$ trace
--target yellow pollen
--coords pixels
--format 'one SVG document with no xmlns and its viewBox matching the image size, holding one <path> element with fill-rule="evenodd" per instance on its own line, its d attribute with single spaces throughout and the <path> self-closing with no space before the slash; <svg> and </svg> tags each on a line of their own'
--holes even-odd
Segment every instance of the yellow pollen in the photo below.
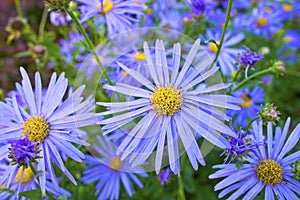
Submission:
<svg viewBox="0 0 300 200">
<path fill-rule="evenodd" d="M 288 4 L 284 4 L 283 6 L 283 10 L 286 12 L 289 12 L 293 10 L 293 9 L 292 5 Z"/>
<path fill-rule="evenodd" d="M 262 27 L 264 27 L 268 25 L 268 20 L 264 17 L 259 17 L 256 21 L 257 26 Z"/>
<path fill-rule="evenodd" d="M 240 104 L 239 105 L 243 108 L 247 108 L 251 106 L 252 104 L 252 102 L 250 96 L 247 94 L 243 94 L 241 97 L 242 100 L 244 100 L 244 102 Z"/>
<path fill-rule="evenodd" d="M 28 135 L 28 139 L 33 142 L 37 141 L 38 142 L 40 143 L 43 142 L 46 137 L 47 137 L 50 130 L 50 126 L 48 122 L 46 120 L 39 116 L 33 116 L 27 120 L 23 125 L 22 128 L 24 129 L 22 133 L 23 136 L 26 136 L 26 134 Z"/>
<path fill-rule="evenodd" d="M 155 93 L 152 94 L 150 100 L 153 105 L 153 109 L 156 110 L 158 114 L 165 115 L 173 116 L 175 112 L 179 111 L 182 103 L 183 98 L 182 96 L 182 92 L 181 90 L 177 90 L 171 87 L 158 87 Z"/>
<path fill-rule="evenodd" d="M 283 170 L 280 164 L 273 160 L 269 159 L 267 160 L 261 161 L 258 165 L 256 169 L 257 178 L 262 182 L 265 184 L 277 184 L 281 182 L 283 178 Z"/>
<path fill-rule="evenodd" d="M 217 52 L 218 48 L 216 44 L 214 43 L 210 43 L 208 47 L 210 52 L 215 53 Z"/>
<path fill-rule="evenodd" d="M 141 52 L 137 52 L 134 56 L 134 58 L 138 61 L 145 61 L 146 59 L 146 55 L 145 54 Z"/>
<path fill-rule="evenodd" d="M 105 14 L 109 12 L 113 9 L 114 5 L 113 2 L 112 2 L 109 0 L 104 0 L 103 3 L 103 10 L 102 7 L 101 3 L 98 3 L 97 5 L 97 9 L 101 12 L 105 13 Z"/>
<path fill-rule="evenodd" d="M 123 164 L 119 157 L 112 157 L 109 164 L 110 168 L 114 170 L 120 170 L 122 168 Z"/>
<path fill-rule="evenodd" d="M 27 167 L 24 172 L 24 175 L 22 180 L 22 184 L 25 184 L 29 182 L 33 179 L 34 175 L 33 172 L 30 167 Z M 19 184 L 22 175 L 23 169 L 23 167 L 21 166 L 18 171 L 16 175 L 16 182 L 18 182 Z"/>
</svg>

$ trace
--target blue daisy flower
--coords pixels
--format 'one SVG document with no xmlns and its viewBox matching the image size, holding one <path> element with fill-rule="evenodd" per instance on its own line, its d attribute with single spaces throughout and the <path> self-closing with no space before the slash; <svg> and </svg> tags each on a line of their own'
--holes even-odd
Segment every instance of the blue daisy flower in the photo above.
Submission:
<svg viewBox="0 0 300 200">
<path fill-rule="evenodd" d="M 300 137 L 300 124 L 293 130 L 289 137 L 287 137 L 288 131 L 290 124 L 290 118 L 288 118 L 282 131 L 280 127 L 276 128 L 274 137 L 272 123 L 268 123 L 267 128 L 267 136 L 266 140 L 263 131 L 262 121 L 257 122 L 257 121 L 252 124 L 253 128 L 253 140 L 259 143 L 263 143 L 266 145 L 261 145 L 248 154 L 243 164 L 238 168 L 236 164 L 224 164 L 213 166 L 220 170 L 209 176 L 210 179 L 219 178 L 225 178 L 215 186 L 215 190 L 222 190 L 218 197 L 221 198 L 230 193 L 233 193 L 227 198 L 230 200 L 237 199 L 244 195 L 243 199 L 254 199 L 265 187 L 265 199 L 270 200 L 275 199 L 274 195 L 279 199 L 300 199 L 296 196 L 300 194 L 300 182 L 294 179 L 295 171 L 290 165 L 299 159 L 300 155 L 300 151 L 297 151 L 288 155 L 298 142 Z"/>
<path fill-rule="evenodd" d="M 253 119 L 257 116 L 259 111 L 261 111 L 261 107 L 260 104 L 264 102 L 264 96 L 265 98 L 264 90 L 261 88 L 257 86 L 251 90 L 248 88 L 238 91 L 232 93 L 232 95 L 239 98 L 243 100 L 244 102 L 240 104 L 241 110 L 237 111 L 228 111 L 228 114 L 233 117 L 236 116 L 234 123 L 234 125 L 239 125 L 245 128 L 248 124 L 248 119 L 252 120 Z"/>
<path fill-rule="evenodd" d="M 238 66 L 236 65 L 236 61 L 238 57 L 238 53 L 240 53 L 242 49 L 238 48 L 234 48 L 231 46 L 234 46 L 238 44 L 243 40 L 244 40 L 245 36 L 243 33 L 240 33 L 235 35 L 231 32 L 227 32 L 225 35 L 224 41 L 217 62 L 220 67 L 221 70 L 224 75 L 227 75 L 236 70 L 237 70 Z M 220 31 L 216 31 L 215 33 L 210 30 L 207 30 L 206 37 L 204 37 L 208 40 L 213 38 L 218 44 L 221 37 L 221 33 Z M 216 44 L 211 42 L 206 46 L 203 46 L 209 54 L 213 57 L 215 57 L 215 55 L 218 49 Z"/>
<path fill-rule="evenodd" d="M 124 64 L 124 65 L 129 67 L 129 68 L 139 72 L 140 73 L 146 78 L 149 78 L 150 75 L 148 70 L 146 66 L 146 56 L 143 52 L 138 50 L 133 51 L 125 54 L 118 58 L 117 61 Z M 141 84 L 132 77 L 124 70 L 118 65 L 116 64 L 114 65 L 116 69 L 110 72 L 109 75 L 114 82 L 117 82 L 129 84 L 135 86 L 141 86 Z"/>
<path fill-rule="evenodd" d="M 25 200 L 28 198 L 18 196 L 18 192 L 15 191 L 24 192 L 30 190 L 35 190 L 39 188 L 39 183 L 36 179 L 30 167 L 25 168 L 23 171 L 23 167 L 20 167 L 17 172 L 14 179 L 12 181 L 10 188 L 9 188 L 10 192 L 5 192 L 0 192 L 0 199 L 12 199 L 10 200 L 16 199 Z M 46 181 L 47 192 L 54 196 L 56 198 L 63 195 L 68 197 L 72 196 L 70 192 L 60 187 L 56 187 L 48 178 Z M 5 171 L 9 166 L 4 163 L 0 165 L 1 170 Z M 22 176 L 22 172 L 24 171 L 23 178 Z M 11 192 L 13 192 L 11 195 L 10 191 Z"/>
<path fill-rule="evenodd" d="M 222 136 L 222 132 L 235 137 L 236 134 L 220 120 L 230 120 L 226 115 L 215 107 L 219 107 L 237 110 L 240 108 L 235 104 L 243 102 L 241 100 L 227 95 L 213 94 L 210 92 L 222 90 L 231 84 L 217 84 L 212 86 L 200 87 L 196 87 L 218 71 L 217 67 L 209 68 L 212 60 L 206 55 L 200 59 L 200 52 L 195 60 L 200 44 L 200 40 L 196 41 L 188 54 L 184 64 L 180 68 L 181 46 L 179 43 L 174 44 L 172 64 L 168 66 L 164 43 L 157 39 L 155 47 L 155 62 L 153 63 L 148 45 L 145 41 L 144 46 L 144 54 L 146 55 L 147 65 L 151 78 L 147 79 L 138 72 L 131 69 L 120 63 L 120 67 L 144 86 L 137 87 L 117 82 L 116 86 L 106 85 L 102 87 L 122 94 L 131 96 L 127 102 L 98 102 L 98 104 L 107 108 L 107 111 L 98 113 L 98 116 L 114 116 L 98 121 L 103 125 L 102 129 L 104 134 L 107 134 L 126 125 L 133 121 L 140 119 L 134 127 L 133 127 L 119 146 L 117 153 L 122 155 L 122 160 L 129 156 L 133 166 L 144 163 L 156 147 L 155 167 L 157 175 L 161 169 L 164 150 L 168 150 L 169 163 L 172 171 L 176 174 L 180 172 L 178 144 L 181 140 L 194 169 L 198 169 L 198 162 L 205 166 L 205 162 L 196 141 L 196 137 L 202 136 L 215 145 L 224 149 L 230 143 Z"/>
<path fill-rule="evenodd" d="M 83 5 L 80 6 L 81 14 L 81 21 L 84 22 L 92 17 L 96 16 L 97 18 L 101 18 L 105 17 L 105 22 L 107 27 L 108 35 L 111 36 L 120 32 L 132 29 L 140 20 L 140 19 L 143 14 L 144 4 L 138 1 L 134 0 L 129 0 L 125 1 L 121 0 L 88 0 L 90 1 L 82 0 L 76 0 Z"/>
<path fill-rule="evenodd" d="M 265 36 L 266 38 L 271 39 L 273 35 L 273 33 L 276 33 L 282 26 L 280 12 L 277 11 L 269 6 L 259 6 L 261 7 L 254 8 L 252 12 L 251 17 L 247 22 L 248 22 L 246 29 L 251 32 L 258 36 Z"/>
<path fill-rule="evenodd" d="M 289 29 L 286 33 L 284 37 L 284 42 L 287 44 L 284 44 L 288 47 L 286 48 L 292 48 L 299 49 L 300 47 L 300 34 L 297 30 Z"/>
<path fill-rule="evenodd" d="M 89 101 L 84 101 L 82 97 L 84 86 L 82 86 L 72 93 L 72 95 L 64 99 L 65 94 L 68 86 L 68 82 L 63 73 L 57 78 L 56 72 L 52 75 L 50 81 L 45 97 L 42 99 L 42 86 L 40 74 L 37 72 L 35 75 L 35 90 L 32 89 L 30 80 L 24 68 L 19 68 L 23 79 L 21 84 L 16 84 L 17 89 L 22 98 L 22 102 L 25 102 L 25 107 L 18 105 L 15 95 L 12 96 L 11 103 L 0 103 L 0 110 L 6 110 L 10 111 L 9 119 L 4 120 L 7 124 L 0 122 L 4 126 L 0 131 L 0 142 L 5 142 L 12 139 L 18 139 L 26 137 L 32 142 L 38 142 L 40 151 L 37 155 L 43 159 L 37 159 L 37 170 L 42 172 L 38 175 L 42 193 L 45 194 L 46 190 L 46 172 L 48 173 L 53 184 L 57 185 L 57 181 L 52 164 L 53 161 L 63 173 L 76 185 L 76 181 L 66 168 L 61 157 L 61 153 L 71 158 L 76 161 L 81 162 L 84 157 L 82 152 L 72 145 L 72 143 L 83 145 L 88 145 L 87 143 L 79 139 L 78 134 L 73 134 L 76 128 L 94 124 L 94 114 L 91 112 L 82 112 L 83 107 L 89 106 Z M 17 171 L 12 171 L 6 176 L 13 176 Z"/>
<path fill-rule="evenodd" d="M 99 200 L 106 199 L 119 199 L 120 191 L 120 182 L 122 183 L 127 193 L 131 198 L 134 192 L 134 188 L 132 182 L 134 182 L 140 189 L 144 186 L 138 178 L 138 176 L 143 177 L 147 177 L 148 175 L 142 167 L 132 167 L 130 163 L 126 160 L 122 161 L 120 157 L 116 153 L 116 148 L 108 139 L 97 136 L 100 146 L 94 144 L 94 150 L 98 155 L 95 157 L 90 155 L 86 155 L 85 161 L 87 165 L 84 170 L 82 180 L 85 184 L 88 184 L 97 181 L 95 194 Z"/>
</svg>

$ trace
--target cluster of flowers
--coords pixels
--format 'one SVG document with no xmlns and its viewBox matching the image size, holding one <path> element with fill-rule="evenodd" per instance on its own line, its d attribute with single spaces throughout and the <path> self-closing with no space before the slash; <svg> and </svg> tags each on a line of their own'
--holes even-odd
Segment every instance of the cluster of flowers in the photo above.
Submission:
<svg viewBox="0 0 300 200">
<path fill-rule="evenodd" d="M 71 2 L 67 0 L 46 0 L 48 6 L 58 9 L 50 13 L 50 19 L 55 26 L 76 23 L 77 12 L 80 18 L 78 25 L 82 24 L 91 29 L 107 33 L 107 38 L 116 38 L 117 34 L 142 27 L 160 26 L 168 37 L 178 39 L 171 29 L 191 34 L 188 27 L 200 25 L 203 21 L 207 22 L 204 37 L 198 35 L 196 42 L 176 43 L 170 45 L 170 41 L 156 40 L 153 46 L 144 41 L 142 50 L 138 45 L 139 41 L 130 33 L 126 41 L 115 41 L 113 49 L 106 45 L 97 50 L 85 48 L 91 43 L 85 32 L 69 32 L 69 38 L 60 41 L 62 55 L 67 63 L 73 63 L 77 70 L 83 69 L 88 80 L 98 71 L 107 75 L 106 80 L 100 79 L 100 85 L 113 102 L 96 102 L 106 110 L 95 113 L 94 95 L 84 98 L 84 85 L 75 90 L 69 86 L 64 73 L 58 76 L 53 72 L 47 87 L 43 87 L 40 73 L 36 72 L 34 79 L 34 89 L 25 69 L 21 67 L 22 82 L 16 84 L 16 89 L 8 94 L 4 102 L 0 102 L 0 169 L 1 199 L 23 197 L 21 192 L 40 189 L 42 197 L 72 196 L 69 192 L 59 185 L 61 179 L 57 174 L 56 166 L 74 185 L 76 181 L 65 165 L 68 159 L 86 163 L 81 180 L 85 185 L 97 181 L 95 195 L 100 199 L 119 199 L 121 183 L 129 197 L 134 194 L 134 184 L 142 189 L 143 185 L 139 178 L 149 177 L 145 170 L 151 165 L 163 184 L 167 184 L 171 171 L 179 177 L 182 171 L 180 163 L 181 148 L 183 148 L 194 170 L 198 170 L 198 164 L 205 165 L 205 161 L 199 146 L 199 140 L 204 139 L 223 151 L 226 156 L 223 164 L 213 166 L 219 170 L 209 176 L 210 179 L 225 178 L 215 186 L 215 191 L 220 190 L 219 199 L 230 193 L 229 199 L 253 199 L 264 189 L 266 199 L 298 199 L 300 194 L 299 169 L 300 151 L 295 148 L 300 138 L 300 124 L 289 134 L 291 119 L 287 119 L 283 128 L 277 127 L 273 130 L 273 125 L 280 120 L 276 106 L 268 103 L 262 108 L 260 104 L 265 101 L 265 94 L 262 86 L 245 87 L 247 81 L 256 76 L 252 70 L 268 51 L 266 49 L 257 54 L 248 48 L 234 47 L 245 40 L 245 32 L 270 39 L 274 37 L 287 21 L 295 21 L 299 18 L 300 4 L 291 2 L 268 4 L 264 2 L 241 0 L 234 4 L 230 14 L 232 0 L 219 2 L 200 0 L 180 2 L 175 1 L 97 0 Z M 293 55 L 299 47 L 300 33 L 291 29 L 283 32 L 284 44 L 280 52 L 289 48 L 293 49 L 287 58 L 293 60 Z M 96 125 L 101 125 L 102 134 L 96 137 L 89 154 L 82 153 L 79 147 L 91 145 L 86 141 L 91 135 L 80 127 Z M 274 64 L 264 72 L 284 72 L 284 65 L 281 61 Z M 222 33 L 225 18 L 231 20 L 229 31 Z M 96 57 L 83 61 L 89 51 Z M 221 75 L 221 81 L 210 83 L 216 75 Z M 125 54 L 123 49 L 115 47 L 123 45 L 130 46 Z M 263 83 L 267 85 L 270 77 L 263 77 Z M 142 29 L 137 37 L 148 35 Z M 117 59 L 111 58 L 111 54 L 119 55 Z M 109 68 L 107 73 L 103 70 L 103 66 Z"/>
</svg>

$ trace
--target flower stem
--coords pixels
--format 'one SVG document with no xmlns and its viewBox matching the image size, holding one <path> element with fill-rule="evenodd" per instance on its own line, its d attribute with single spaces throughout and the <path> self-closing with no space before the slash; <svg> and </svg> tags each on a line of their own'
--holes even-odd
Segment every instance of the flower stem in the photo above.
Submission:
<svg viewBox="0 0 300 200">
<path fill-rule="evenodd" d="M 74 12 L 68 9 L 70 8 L 65 7 L 65 11 L 69 14 L 73 21 L 76 25 L 78 29 L 81 33 L 85 39 L 86 41 L 86 43 L 89 49 L 86 49 L 91 52 L 91 53 L 95 58 L 96 61 L 100 67 L 102 72 L 101 71 L 100 78 L 104 75 L 104 76 L 107 80 L 109 84 L 113 85 L 113 82 L 109 77 L 106 72 L 106 70 L 103 65 L 98 55 L 96 54 L 95 47 L 88 36 L 85 30 L 74 13 L 72 13 Z"/>
<path fill-rule="evenodd" d="M 20 0 L 15 0 L 15 5 L 18 16 L 22 18 L 24 17 L 22 11 L 21 7 Z"/>
<path fill-rule="evenodd" d="M 184 188 L 183 184 L 182 179 L 179 175 L 178 177 L 178 187 L 179 185 L 178 192 L 178 200 L 185 200 L 186 199 L 185 196 Z"/>
<path fill-rule="evenodd" d="M 234 0 L 229 0 L 228 3 L 227 7 L 226 16 L 225 22 L 222 30 L 222 34 L 221 36 L 220 43 L 217 45 L 218 47 L 215 58 L 212 64 L 213 65 L 217 60 L 221 50 L 224 40 L 225 35 L 228 25 L 230 17 L 233 1 Z"/>
<path fill-rule="evenodd" d="M 46 22 L 47 18 L 48 12 L 47 8 L 45 7 L 43 12 L 42 17 L 39 28 L 39 36 L 43 36 Z"/>
<path fill-rule="evenodd" d="M 267 68 L 269 69 L 262 70 L 250 76 L 239 83 L 233 90 L 234 91 L 236 91 L 243 87 L 247 82 L 256 77 L 267 73 L 272 71 L 274 69 L 270 68 Z"/>
</svg>

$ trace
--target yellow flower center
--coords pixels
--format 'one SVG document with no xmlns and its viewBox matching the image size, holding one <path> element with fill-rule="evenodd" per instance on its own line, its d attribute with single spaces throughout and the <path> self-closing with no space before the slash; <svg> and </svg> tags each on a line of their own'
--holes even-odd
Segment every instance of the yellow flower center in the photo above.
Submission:
<svg viewBox="0 0 300 200">
<path fill-rule="evenodd" d="M 277 184 L 281 182 L 283 178 L 283 170 L 280 164 L 273 160 L 269 159 L 267 160 L 261 161 L 258 165 L 256 169 L 257 178 L 262 182 L 265 184 Z"/>
<path fill-rule="evenodd" d="M 22 127 L 24 129 L 22 133 L 23 136 L 27 136 L 25 135 L 28 134 L 28 139 L 33 142 L 37 141 L 38 142 L 40 143 L 44 141 L 45 138 L 47 137 L 50 130 L 50 126 L 48 122 L 46 120 L 39 116 L 33 116 L 25 122 Z"/>
<path fill-rule="evenodd" d="M 112 158 L 111 159 L 109 165 L 111 169 L 116 170 L 120 170 L 122 168 L 123 164 L 119 157 L 114 157 Z"/>
<path fill-rule="evenodd" d="M 216 53 L 218 49 L 217 45 L 214 43 L 210 43 L 208 47 L 209 51 L 213 53 Z"/>
<path fill-rule="evenodd" d="M 137 52 L 134 56 L 134 58 L 138 61 L 145 61 L 146 59 L 146 55 L 145 54 L 141 52 Z"/>
<path fill-rule="evenodd" d="M 103 3 L 103 10 L 102 7 L 101 3 L 98 3 L 97 8 L 99 11 L 105 13 L 105 14 L 109 12 L 113 9 L 114 5 L 112 1 L 108 0 L 104 0 Z"/>
<path fill-rule="evenodd" d="M 123 76 L 128 76 L 129 74 L 125 71 L 123 71 L 121 72 Z"/>
<path fill-rule="evenodd" d="M 270 12 L 272 11 L 272 8 L 268 6 L 264 8 L 265 11 L 269 13 Z"/>
<path fill-rule="evenodd" d="M 264 27 L 268 25 L 268 20 L 264 17 L 259 17 L 256 21 L 257 26 L 262 27 Z"/>
<path fill-rule="evenodd" d="M 283 6 L 283 10 L 286 12 L 289 12 L 293 10 L 293 9 L 292 5 L 288 4 L 284 4 Z"/>
<path fill-rule="evenodd" d="M 34 176 L 33 172 L 30 167 L 27 167 L 24 172 L 24 175 L 21 183 L 24 184 L 28 183 L 29 182 L 33 179 Z M 23 167 L 21 166 L 18 171 L 16 175 L 16 180 L 15 178 L 16 182 L 18 182 L 19 184 L 22 175 L 23 169 Z"/>
<path fill-rule="evenodd" d="M 247 94 L 243 94 L 241 98 L 244 102 L 240 104 L 239 105 L 243 108 L 247 108 L 251 106 L 252 104 L 252 102 L 250 96 Z"/>
<path fill-rule="evenodd" d="M 181 90 L 177 90 L 171 87 L 158 87 L 155 93 L 153 93 L 150 99 L 150 100 L 153 105 L 153 109 L 155 109 L 159 114 L 173 116 L 175 112 L 179 111 L 182 103 L 183 98 L 182 96 L 182 92 Z"/>
<path fill-rule="evenodd" d="M 292 37 L 288 36 L 285 36 L 287 37 L 284 37 L 284 42 L 288 43 L 292 41 Z"/>
</svg>

